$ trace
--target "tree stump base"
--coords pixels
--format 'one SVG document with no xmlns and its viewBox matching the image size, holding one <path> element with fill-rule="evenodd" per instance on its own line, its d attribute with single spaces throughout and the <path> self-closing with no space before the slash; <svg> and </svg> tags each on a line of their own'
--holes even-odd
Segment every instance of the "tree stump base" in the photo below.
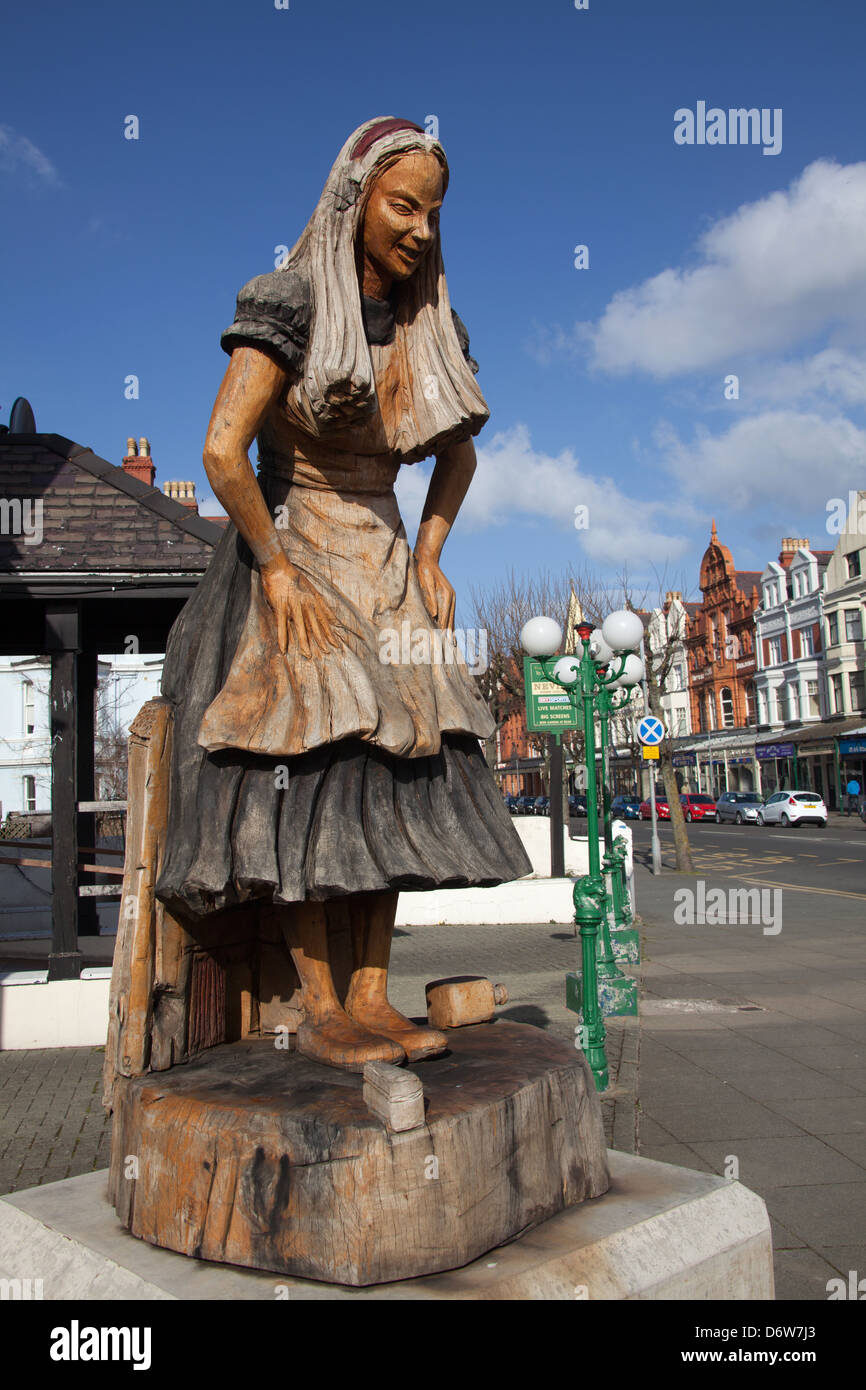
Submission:
<svg viewBox="0 0 866 1390">
<path fill-rule="evenodd" d="M 117 1082 L 109 1194 L 121 1221 L 136 1237 L 190 1256 L 348 1285 L 369 1285 L 459 1267 L 574 1204 L 607 1191 L 609 1179 L 599 1102 L 584 1055 L 538 1028 L 501 1020 L 448 1031 L 450 1052 L 406 1068 L 423 1082 L 425 1121 L 412 1130 L 394 1133 L 364 1104 L 362 1076 L 330 1068 L 263 1039 L 221 1044 L 183 1066 Z"/>
</svg>

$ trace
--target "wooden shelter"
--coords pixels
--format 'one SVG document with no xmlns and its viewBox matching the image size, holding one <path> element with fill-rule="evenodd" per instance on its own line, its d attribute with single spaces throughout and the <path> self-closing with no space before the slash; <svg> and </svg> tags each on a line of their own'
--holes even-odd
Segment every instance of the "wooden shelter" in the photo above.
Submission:
<svg viewBox="0 0 866 1390">
<path fill-rule="evenodd" d="M 98 934 L 95 898 L 82 895 L 81 846 L 95 846 L 94 717 L 98 654 L 128 652 L 130 636 L 136 638 L 138 651 L 163 652 L 171 625 L 200 579 L 223 532 L 220 525 L 198 516 L 193 507 L 165 496 L 152 485 L 154 469 L 144 440 L 140 457 L 131 455 L 118 467 L 61 435 L 36 433 L 31 411 L 14 410 L 10 430 L 0 430 L 0 652 L 5 655 L 39 653 L 50 658 L 50 720 L 52 775 L 52 943 L 48 979 L 77 979 L 82 966 L 77 936 Z"/>
</svg>

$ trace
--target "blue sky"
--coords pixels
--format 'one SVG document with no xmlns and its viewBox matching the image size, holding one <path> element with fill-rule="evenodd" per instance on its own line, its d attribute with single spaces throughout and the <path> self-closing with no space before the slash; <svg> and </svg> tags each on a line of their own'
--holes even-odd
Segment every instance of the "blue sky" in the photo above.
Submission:
<svg viewBox="0 0 866 1390">
<path fill-rule="evenodd" d="M 763 568 L 787 534 L 828 547 L 826 501 L 863 485 L 866 432 L 866 172 L 863 65 L 866 13 L 861 0 L 663 0 L 593 0 L 580 12 L 570 0 L 447 0 L 412 8 L 382 0 L 291 0 L 287 11 L 266 0 L 150 0 L 136 7 L 17 2 L 4 17 L 4 78 L 0 112 L 0 420 L 18 394 L 32 400 L 39 429 L 66 435 L 119 463 L 129 434 L 151 438 L 158 480 L 194 478 L 202 500 L 210 496 L 200 457 L 209 412 L 227 361 L 218 344 L 242 283 L 274 265 L 274 248 L 300 235 L 338 149 L 353 128 L 374 115 L 435 116 L 452 171 L 441 231 L 451 299 L 468 326 L 492 418 L 479 438 L 479 472 L 442 560 L 459 593 L 516 570 L 586 564 L 609 583 L 626 563 L 637 580 L 660 573 L 693 593 L 712 516 L 740 568 Z M 765 155 L 761 145 L 676 145 L 674 112 L 706 107 L 782 109 L 782 150 Z M 430 468 L 404 469 L 398 491 L 411 532 Z M 123 139 L 126 115 L 140 117 L 140 140 Z M 124 399 L 126 374 L 140 377 L 140 400 Z M 575 245 L 589 246 L 589 269 L 574 269 Z M 739 376 L 739 400 L 725 400 L 725 376 Z M 575 530 L 574 508 L 587 506 L 589 527 Z"/>
</svg>

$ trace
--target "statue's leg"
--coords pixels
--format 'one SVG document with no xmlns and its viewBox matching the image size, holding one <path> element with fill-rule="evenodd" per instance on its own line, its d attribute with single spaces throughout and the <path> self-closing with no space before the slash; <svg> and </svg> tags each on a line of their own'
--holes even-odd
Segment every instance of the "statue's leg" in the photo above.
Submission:
<svg viewBox="0 0 866 1390">
<path fill-rule="evenodd" d="M 346 1001 L 346 1011 L 352 1019 L 379 1034 L 383 1034 L 400 1043 L 410 1062 L 438 1054 L 447 1049 L 447 1039 L 444 1033 L 429 1027 L 418 1027 L 391 1006 L 387 998 L 387 977 L 398 897 L 396 892 L 357 895 L 350 899 L 354 961 L 354 968 Z"/>
<path fill-rule="evenodd" d="M 404 1050 L 397 1040 L 383 1035 L 347 1016 L 336 994 L 330 968 L 325 907 L 323 903 L 306 902 L 292 905 L 281 915 L 283 928 L 301 984 L 304 1021 L 300 1024 L 297 1036 L 298 1050 L 304 1055 L 329 1064 L 354 1071 L 361 1071 L 366 1062 L 379 1061 L 398 1064 L 405 1060 Z"/>
</svg>

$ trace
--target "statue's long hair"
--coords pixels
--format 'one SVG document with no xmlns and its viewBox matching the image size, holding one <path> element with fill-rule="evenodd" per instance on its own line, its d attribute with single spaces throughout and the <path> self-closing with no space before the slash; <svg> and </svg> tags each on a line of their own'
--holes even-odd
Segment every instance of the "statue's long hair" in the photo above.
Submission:
<svg viewBox="0 0 866 1390">
<path fill-rule="evenodd" d="M 448 166 L 442 146 L 415 124 L 387 116 L 366 122 L 350 135 L 333 166 L 313 215 L 281 269 L 296 269 L 304 275 L 312 289 L 312 319 L 303 377 L 290 391 L 291 406 L 315 436 L 368 421 L 378 402 L 373 365 L 364 329 L 356 256 L 366 203 L 377 176 L 404 154 L 417 151 L 435 154 L 443 169 L 443 192 L 448 183 Z M 395 284 L 396 334 L 391 360 L 396 368 L 391 406 L 381 412 L 389 447 L 406 463 L 429 457 L 451 443 L 478 433 L 488 417 L 488 409 L 458 342 L 452 317 L 437 225 L 435 237 L 412 276 Z"/>
</svg>

